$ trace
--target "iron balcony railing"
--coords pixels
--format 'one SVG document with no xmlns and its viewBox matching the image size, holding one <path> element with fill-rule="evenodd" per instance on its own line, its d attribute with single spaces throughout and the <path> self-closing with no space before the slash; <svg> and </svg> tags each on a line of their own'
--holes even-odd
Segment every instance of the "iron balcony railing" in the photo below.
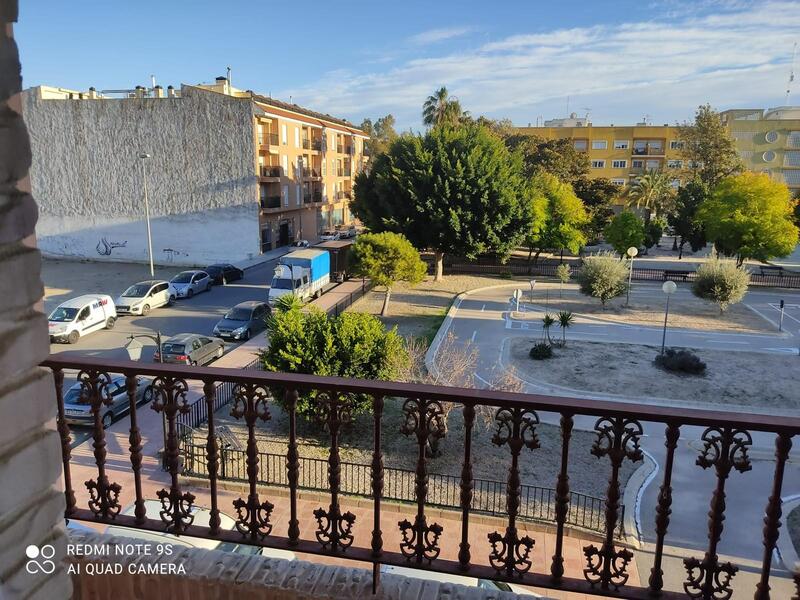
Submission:
<svg viewBox="0 0 800 600">
<path fill-rule="evenodd" d="M 261 177 L 270 177 L 274 178 L 276 177 L 280 177 L 282 169 L 278 166 L 272 166 L 268 167 L 263 165 L 261 168 Z"/>
<path fill-rule="evenodd" d="M 258 135 L 259 145 L 263 145 L 267 144 L 277 146 L 279 142 L 278 134 L 272 133 L 267 133 Z"/>
<path fill-rule="evenodd" d="M 793 436 L 800 434 L 800 418 L 662 406 L 473 389 L 207 367 L 195 367 L 69 357 L 59 353 L 42 364 L 53 372 L 56 394 L 57 428 L 61 439 L 66 518 L 344 558 L 373 563 L 373 587 L 378 586 L 381 563 L 587 594 L 642 600 L 649 598 L 729 599 L 736 586 L 737 567 L 717 555 L 726 516 L 726 480 L 751 469 L 752 433 L 762 432 L 775 437 L 775 458 L 770 489 L 751 490 L 764 501 L 763 550 L 755 599 L 768 600 L 773 554 L 779 533 L 783 479 Z M 655 525 L 652 565 L 646 585 L 631 585 L 629 567 L 636 553 L 615 539 L 621 518 L 620 470 L 624 462 L 642 462 L 643 423 L 663 425 L 665 453 L 655 514 L 642 515 Z M 672 478 L 679 439 L 683 449 L 696 448 L 692 468 L 711 469 L 715 482 L 708 513 L 697 511 L 697 527 L 708 527 L 706 552 L 682 559 L 686 572 L 682 593 L 664 589 L 664 547 L 668 539 L 672 501 Z M 573 507 L 569 479 L 570 456 L 585 449 L 571 447 L 570 441 L 576 418 L 592 417 L 595 440 L 589 452 L 611 467 L 603 511 L 602 542 L 585 544 L 583 573 L 565 572 L 564 541 Z M 476 414 L 481 407 L 490 407 L 495 431 L 491 443 L 508 451 L 508 462 L 496 468 L 508 474 L 504 491 L 507 526 L 478 543 L 470 537 L 470 526 L 480 501 L 472 472 Z M 354 396 L 371 398 L 373 447 L 370 473 L 371 518 L 364 524 L 342 507 L 341 496 L 351 483 L 343 482 L 339 443 L 342 426 L 350 419 L 349 401 Z M 518 533 L 522 508 L 521 460 L 536 460 L 536 453 L 551 452 L 559 465 L 553 502 L 555 540 L 550 558 L 533 561 L 534 538 Z M 454 532 L 433 521 L 432 504 L 435 497 L 427 456 L 430 442 L 444 435 L 445 404 L 459 407 L 463 424 L 462 469 L 458 479 L 460 526 Z M 301 470 L 296 409 L 300 395 L 314 390 L 319 418 L 328 432 L 330 448 L 326 471 L 330 503 L 308 515 L 297 512 Z M 393 525 L 381 513 L 386 491 L 386 470 L 383 465 L 384 407 L 387 398 L 401 401 L 404 421 L 399 431 L 408 436 L 416 457 L 412 514 Z M 213 418 L 219 384 L 231 385 L 231 415 L 246 424 L 245 474 L 249 492 L 231 503 L 237 516 L 235 530 L 220 529 L 219 514 L 232 508 L 219 500 L 220 446 Z M 204 463 L 209 482 L 210 526 L 193 525 L 190 511 L 196 499 L 181 483 L 179 416 L 191 411 L 187 395 L 191 381 L 201 385 L 208 419 L 205 452 L 191 458 Z M 256 438 L 257 422 L 269 419 L 271 393 L 281 393 L 288 412 L 288 447 L 284 465 L 289 507 L 288 522 L 274 522 L 273 505 L 259 486 L 259 453 Z M 163 414 L 166 424 L 166 461 L 170 484 L 156 493 L 163 507 L 158 516 L 146 514 L 142 483 L 142 438 L 137 419 L 137 375 L 153 378 L 145 394 L 153 410 Z M 130 458 L 135 515 L 121 515 L 120 496 L 132 494 L 115 480 L 122 476 L 118 459 L 107 465 L 106 434 L 101 421 L 105 405 L 111 405 L 110 374 L 124 374 L 130 414 Z M 74 370 L 93 417 L 93 456 L 97 474 L 86 481 L 84 493 L 73 487 L 70 430 L 66 422 L 63 392 L 65 370 Z M 560 415 L 561 448 L 541 449 L 537 435 L 541 412 Z M 440 557 L 442 535 L 460 540 L 457 560 Z M 384 547 L 384 530 L 397 526 L 401 540 L 396 547 Z M 315 539 L 301 537 L 301 520 L 316 524 Z M 360 527 L 370 532 L 370 544 L 354 544 L 354 533 Z"/>
<path fill-rule="evenodd" d="M 343 153 L 343 145 L 341 144 L 337 144 L 336 149 L 337 147 L 337 153 Z"/>
<path fill-rule="evenodd" d="M 281 196 L 269 196 L 267 197 L 261 197 L 260 202 L 261 208 L 265 210 L 268 209 L 275 209 L 281 207 Z"/>
</svg>

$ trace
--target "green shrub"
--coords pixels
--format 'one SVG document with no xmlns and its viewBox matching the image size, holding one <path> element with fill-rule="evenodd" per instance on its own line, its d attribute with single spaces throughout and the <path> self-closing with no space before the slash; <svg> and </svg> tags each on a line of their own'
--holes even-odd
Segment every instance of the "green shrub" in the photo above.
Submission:
<svg viewBox="0 0 800 600">
<path fill-rule="evenodd" d="M 655 359 L 655 364 L 660 367 L 668 371 L 699 375 L 704 373 L 706 369 L 706 364 L 695 354 L 687 350 L 677 350 L 670 348 L 665 350 L 664 354 L 658 355 Z"/>
<path fill-rule="evenodd" d="M 402 339 L 394 328 L 388 331 L 376 316 L 367 314 L 346 312 L 333 319 L 315 307 L 306 312 L 294 307 L 284 311 L 275 311 L 268 321 L 267 331 L 270 341 L 269 347 L 260 355 L 266 371 L 381 380 L 395 379 L 410 360 Z M 297 414 L 309 418 L 316 412 L 319 390 L 301 391 L 297 403 Z M 353 415 L 372 411 L 372 398 L 368 395 L 351 394 L 343 397 Z M 286 409 L 284 389 L 275 386 L 271 392 L 277 403 Z"/>
<path fill-rule="evenodd" d="M 714 258 L 697 268 L 696 277 L 692 286 L 692 291 L 695 296 L 717 303 L 722 314 L 732 304 L 740 302 L 747 291 L 750 279 L 749 273 L 743 268 L 736 265 L 735 261 Z"/>
<path fill-rule="evenodd" d="M 632 212 L 627 210 L 614 217 L 604 230 L 604 238 L 614 249 L 620 255 L 624 255 L 629 247 L 634 247 L 639 248 L 645 242 L 645 235 L 644 224 L 642 220 Z"/>
<path fill-rule="evenodd" d="M 541 342 L 534 345 L 531 349 L 529 353 L 530 358 L 537 360 L 542 360 L 551 358 L 553 355 L 552 347 L 549 343 Z"/>
<path fill-rule="evenodd" d="M 571 268 L 569 264 L 565 263 L 560 263 L 557 267 L 555 272 L 556 276 L 561 283 L 566 283 L 569 281 L 571 274 Z"/>
<path fill-rule="evenodd" d="M 603 306 L 609 300 L 624 294 L 627 288 L 628 271 L 629 267 L 627 261 L 621 260 L 613 253 L 605 252 L 590 256 L 584 260 L 584 264 L 577 277 L 581 292 L 586 295 L 599 298 Z"/>
</svg>

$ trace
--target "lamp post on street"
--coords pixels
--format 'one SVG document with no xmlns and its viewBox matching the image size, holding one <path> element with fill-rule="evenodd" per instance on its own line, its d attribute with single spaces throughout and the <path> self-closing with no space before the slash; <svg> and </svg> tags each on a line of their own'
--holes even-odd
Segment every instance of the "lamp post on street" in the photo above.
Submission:
<svg viewBox="0 0 800 600">
<path fill-rule="evenodd" d="M 154 269 L 151 230 L 147 181 L 147 173 L 146 164 L 147 160 L 151 158 L 151 155 L 142 152 L 138 154 L 138 158 L 141 160 L 142 168 L 145 213 L 147 233 L 148 248 L 148 252 L 151 278 L 154 277 Z"/>
<path fill-rule="evenodd" d="M 147 334 L 131 334 L 128 341 L 124 347 L 130 359 L 134 361 L 140 360 L 143 346 L 136 338 L 145 338 L 154 341 L 157 345 L 158 359 L 159 363 L 163 364 L 163 357 L 162 338 L 159 330 L 155 336 Z M 162 411 L 162 426 L 163 448 L 166 449 L 166 422 L 165 415 Z"/>
<path fill-rule="evenodd" d="M 630 262 L 629 269 L 629 281 L 626 293 L 626 307 L 629 305 L 630 293 L 632 282 L 633 260 L 638 253 L 638 249 L 632 246 L 627 249 L 626 253 L 629 258 Z"/>
<path fill-rule="evenodd" d="M 663 355 L 665 350 L 665 344 L 667 325 L 669 310 L 669 303 L 670 297 L 677 289 L 677 284 L 673 281 L 666 281 L 662 286 L 662 290 L 666 295 L 666 304 L 664 324 L 662 338 L 661 355 Z"/>
</svg>

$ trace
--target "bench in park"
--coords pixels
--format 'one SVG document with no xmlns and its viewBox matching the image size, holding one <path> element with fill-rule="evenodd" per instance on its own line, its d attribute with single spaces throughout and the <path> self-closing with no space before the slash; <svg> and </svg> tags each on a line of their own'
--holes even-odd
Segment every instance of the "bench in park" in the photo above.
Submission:
<svg viewBox="0 0 800 600">
<path fill-rule="evenodd" d="M 783 267 L 770 265 L 766 266 L 762 265 L 763 266 L 759 266 L 760 273 L 762 276 L 767 275 L 776 275 L 782 278 L 784 270 Z"/>
<path fill-rule="evenodd" d="M 664 281 L 670 280 L 674 280 L 679 278 L 684 282 L 688 280 L 688 277 L 695 271 L 685 270 L 664 270 L 663 275 Z"/>
</svg>

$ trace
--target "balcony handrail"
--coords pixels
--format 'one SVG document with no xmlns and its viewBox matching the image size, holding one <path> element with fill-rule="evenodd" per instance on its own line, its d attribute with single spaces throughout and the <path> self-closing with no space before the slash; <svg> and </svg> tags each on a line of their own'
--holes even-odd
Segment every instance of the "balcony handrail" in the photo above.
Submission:
<svg viewBox="0 0 800 600">
<path fill-rule="evenodd" d="M 447 402 L 482 404 L 496 407 L 527 408 L 558 413 L 566 412 L 594 416 L 634 417 L 646 421 L 665 423 L 676 422 L 682 425 L 704 426 L 711 422 L 724 427 L 740 427 L 772 433 L 800 433 L 800 417 L 783 416 L 688 407 L 661 406 L 609 400 L 600 400 L 449 386 L 401 382 L 367 380 L 291 373 L 277 373 L 262 371 L 239 371 L 227 368 L 204 366 L 188 366 L 176 364 L 143 363 L 126 360 L 113 360 L 88 356 L 75 358 L 52 353 L 41 365 L 53 369 L 96 369 L 111 373 L 136 373 L 150 376 L 177 375 L 190 380 L 213 380 L 217 382 L 254 383 L 307 390 L 319 389 L 331 391 L 402 397 L 421 397 Z"/>
<path fill-rule="evenodd" d="M 633 403 L 409 383 L 177 365 L 52 355 L 42 365 L 52 370 L 55 387 L 58 433 L 61 440 L 66 518 L 363 561 L 373 564 L 373 587 L 379 584 L 380 564 L 398 565 L 584 594 L 642 600 L 653 597 L 674 600 L 687 595 L 664 590 L 663 560 L 672 502 L 673 462 L 687 459 L 676 447 L 698 441 L 703 445 L 692 464 L 711 471 L 717 486 L 710 498 L 710 511 L 698 510 L 696 516 L 707 525 L 709 542 L 704 556 L 683 559 L 688 575 L 683 587 L 691 597 L 730 597 L 736 567 L 720 562 L 717 552 L 726 518 L 725 485 L 729 477 L 753 468 L 748 452 L 753 443 L 752 431 L 771 432 L 775 434 L 775 460 L 771 487 L 762 486 L 765 501 L 762 557 L 758 589 L 768 591 L 776 540 L 779 534 L 782 487 L 793 436 L 800 435 L 800 417 Z M 181 480 L 179 413 L 189 413 L 188 382 L 201 382 L 209 418 L 213 413 L 220 383 L 227 383 L 236 404 L 230 415 L 246 422 L 248 495 L 232 502 L 239 516 L 235 531 L 222 531 L 213 515 L 219 515 L 220 441 L 212 421 L 205 434 L 212 519 L 207 527 L 192 524 L 189 512 L 195 498 Z M 639 443 L 645 432 L 642 422 L 664 423 L 666 458 L 654 515 L 656 538 L 649 580 L 641 586 L 628 584 L 628 565 L 635 556 L 627 547 L 617 545 L 616 537 L 622 516 L 620 469 L 624 462 L 640 463 L 645 455 Z M 577 576 L 565 575 L 563 543 L 570 509 L 569 456 L 587 448 L 570 446 L 575 417 L 596 416 L 591 454 L 611 467 L 603 514 L 603 542 L 583 546 L 587 567 Z M 560 414 L 560 459 L 555 491 L 555 545 L 551 563 L 533 562 L 534 538 L 518 536 L 517 522 L 521 514 L 520 452 L 537 451 L 538 411 Z M 384 398 L 403 399 L 404 432 L 416 449 L 413 522 L 407 518 L 397 523 L 402 537 L 398 550 L 385 549 L 381 508 L 385 493 L 383 449 Z M 474 489 L 472 439 L 478 406 L 496 407 L 492 419 L 496 431 L 491 443 L 508 448 L 505 534 L 496 530 L 480 545 L 470 538 L 470 516 L 479 510 Z M 459 488 L 460 526 L 447 534 L 460 536 L 458 560 L 440 558 L 442 529 L 428 508 L 435 500 L 427 452 L 432 436 L 443 436 L 444 403 L 460 404 L 464 430 Z M 316 540 L 300 538 L 302 518 L 308 524 L 310 516 L 298 512 L 301 465 L 296 411 L 301 391 L 328 392 L 316 395 L 331 442 L 328 464 L 329 509 L 319 508 L 313 514 L 317 522 Z M 341 482 L 340 431 L 347 418 L 348 393 L 371 398 L 374 447 L 370 467 L 372 520 L 342 511 L 339 500 L 347 485 Z M 288 416 L 288 449 L 284 461 L 289 492 L 288 530 L 273 532 L 272 505 L 258 488 L 259 453 L 256 438 L 256 419 L 268 419 L 269 391 L 283 395 Z M 163 505 L 159 519 L 147 518 L 142 481 L 142 436 L 137 424 L 137 374 L 155 377 L 148 387 L 150 407 L 163 414 L 166 424 L 165 462 L 171 482 L 157 493 Z M 107 462 L 106 435 L 101 416 L 110 400 L 107 386 L 111 372 L 125 375 L 130 421 L 130 460 L 136 497 L 136 515 L 120 515 L 122 490 Z M 93 450 L 97 477 L 86 480 L 79 508 L 71 468 L 71 438 L 65 410 L 63 387 L 66 370 L 76 370 L 93 418 Z M 371 544 L 354 544 L 353 526 L 371 530 Z M 490 566 L 474 563 L 471 553 L 486 550 Z M 699 438 L 688 426 L 705 427 Z"/>
</svg>

